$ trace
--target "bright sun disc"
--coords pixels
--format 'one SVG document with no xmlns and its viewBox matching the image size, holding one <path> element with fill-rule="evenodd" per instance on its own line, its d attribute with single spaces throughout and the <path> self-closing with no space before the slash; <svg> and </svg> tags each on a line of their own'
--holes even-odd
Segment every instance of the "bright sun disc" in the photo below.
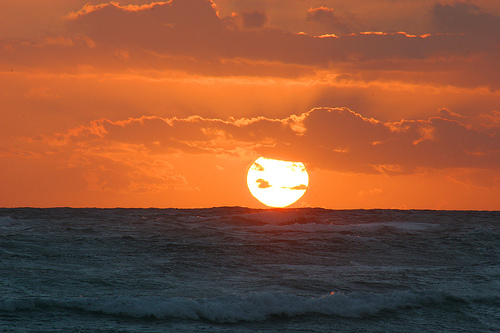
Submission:
<svg viewBox="0 0 500 333">
<path fill-rule="evenodd" d="M 248 171 L 247 178 L 247 185 L 252 195 L 261 202 L 266 205 L 272 207 L 285 207 L 292 204 L 302 197 L 308 188 L 309 176 L 303 163 L 270 159 L 261 157 L 253 162 Z"/>
</svg>

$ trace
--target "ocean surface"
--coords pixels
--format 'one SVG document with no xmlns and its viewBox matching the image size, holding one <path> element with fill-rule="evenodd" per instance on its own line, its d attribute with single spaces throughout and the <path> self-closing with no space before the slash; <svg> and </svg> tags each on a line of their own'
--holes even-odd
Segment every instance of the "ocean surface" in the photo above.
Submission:
<svg viewBox="0 0 500 333">
<path fill-rule="evenodd" d="M 463 211 L 371 210 L 281 209 L 261 210 L 235 207 L 204 209 L 34 209 L 30 208 L 0 209 L 0 332 L 500 332 L 500 212 Z"/>
</svg>

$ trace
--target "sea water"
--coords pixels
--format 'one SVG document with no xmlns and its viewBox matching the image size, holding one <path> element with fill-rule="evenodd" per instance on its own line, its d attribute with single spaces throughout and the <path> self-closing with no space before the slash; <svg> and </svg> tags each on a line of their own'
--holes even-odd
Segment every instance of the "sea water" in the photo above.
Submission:
<svg viewBox="0 0 500 333">
<path fill-rule="evenodd" d="M 284 209 L 262 210 L 235 207 L 204 209 L 34 209 L 30 208 L 0 209 L 0 332 L 353 332 L 500 332 L 500 212 L 458 211 Z"/>
</svg>

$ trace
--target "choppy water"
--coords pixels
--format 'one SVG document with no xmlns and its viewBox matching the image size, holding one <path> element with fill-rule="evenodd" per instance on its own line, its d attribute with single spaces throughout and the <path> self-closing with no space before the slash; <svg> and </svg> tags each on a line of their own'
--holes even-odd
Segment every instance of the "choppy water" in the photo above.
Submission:
<svg viewBox="0 0 500 333">
<path fill-rule="evenodd" d="M 327 332 L 500 332 L 500 212 L 463 212 L 429 211 L 292 209 L 258 210 L 234 207 L 205 209 L 0 209 L 0 332 L 169 332 L 173 331 L 224 332 L 242 331 Z"/>
</svg>

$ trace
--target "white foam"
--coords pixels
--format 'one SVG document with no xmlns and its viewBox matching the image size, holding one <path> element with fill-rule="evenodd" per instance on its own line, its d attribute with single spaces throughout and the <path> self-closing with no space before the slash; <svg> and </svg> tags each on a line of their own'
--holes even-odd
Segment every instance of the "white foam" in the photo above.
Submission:
<svg viewBox="0 0 500 333">
<path fill-rule="evenodd" d="M 260 293 L 252 294 L 246 297 L 236 297 L 212 298 L 196 300 L 184 298 L 171 298 L 167 299 L 155 298 L 142 299 L 132 298 L 121 298 L 83 302 L 77 302 L 76 307 L 80 306 L 86 310 L 137 317 L 153 316 L 159 318 L 169 318 L 204 319 L 216 322 L 261 321 L 273 315 L 284 315 L 292 317 L 297 315 L 314 314 L 357 318 L 376 314 L 383 310 L 422 306 L 429 303 L 442 302 L 445 296 L 442 292 L 408 293 L 395 293 L 386 295 L 371 294 L 348 295 L 340 293 L 329 294 L 318 298 L 310 298 L 278 293 Z"/>
<path fill-rule="evenodd" d="M 10 301 L 0 300 L 0 309 L 10 311 L 38 307 L 52 307 L 76 309 L 107 314 L 135 317 L 175 318 L 197 320 L 203 319 L 216 322 L 263 321 L 274 315 L 296 316 L 310 314 L 356 318 L 375 315 L 381 311 L 424 306 L 442 302 L 451 297 L 442 292 L 429 291 L 416 293 L 404 292 L 388 294 L 354 294 L 332 293 L 319 297 L 308 297 L 277 293 L 259 293 L 251 294 L 245 297 L 237 296 L 232 296 L 212 298 L 194 299 L 176 297 L 172 298 L 149 297 L 145 298 L 129 297 L 99 298 L 88 298 L 80 297 L 62 301 L 42 299 L 25 301 Z"/>
</svg>

